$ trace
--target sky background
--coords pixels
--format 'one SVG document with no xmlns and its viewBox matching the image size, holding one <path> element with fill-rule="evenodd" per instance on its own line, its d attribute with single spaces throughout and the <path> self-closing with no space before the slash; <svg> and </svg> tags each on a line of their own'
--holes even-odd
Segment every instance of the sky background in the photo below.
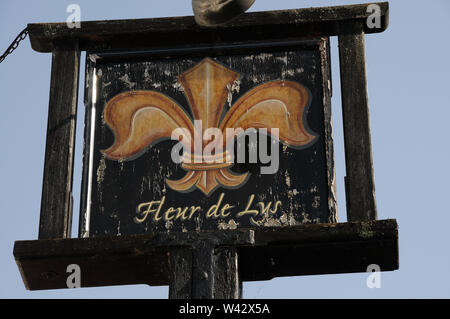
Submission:
<svg viewBox="0 0 450 319">
<path fill-rule="evenodd" d="M 384 33 L 366 36 L 367 63 L 374 165 L 379 219 L 396 218 L 399 224 L 400 271 L 382 273 L 381 289 L 369 289 L 366 285 L 367 274 L 352 274 L 280 278 L 262 282 L 244 283 L 244 298 L 450 298 L 450 217 L 449 190 L 450 172 L 448 167 L 450 154 L 449 132 L 450 102 L 449 98 L 450 44 L 448 40 L 450 28 L 450 0 L 417 1 L 390 0 L 390 28 Z M 25 289 L 12 253 L 14 240 L 37 240 L 41 194 L 50 79 L 51 55 L 32 51 L 28 39 L 0 65 L 0 256 L 0 298 L 168 298 L 168 287 L 129 286 L 73 289 L 29 292 Z M 42 1 L 0 0 L 0 52 L 4 51 L 15 37 L 28 23 L 49 22 L 65 22 L 68 15 L 66 8 L 70 3 L 80 4 L 82 21 L 192 15 L 190 0 L 64 1 L 48 0 Z M 332 39 L 333 97 L 332 101 L 339 212 L 340 221 L 345 222 L 345 197 L 343 181 L 345 173 L 337 40 L 336 36 Z M 74 205 L 73 236 L 77 236 L 81 170 L 81 158 L 84 116 L 83 98 L 79 98 L 74 191 L 75 201 Z M 362 3 L 365 1 L 349 1 L 257 0 L 251 11 L 258 11 Z M 83 96 L 85 54 L 81 55 L 80 96 Z"/>
</svg>

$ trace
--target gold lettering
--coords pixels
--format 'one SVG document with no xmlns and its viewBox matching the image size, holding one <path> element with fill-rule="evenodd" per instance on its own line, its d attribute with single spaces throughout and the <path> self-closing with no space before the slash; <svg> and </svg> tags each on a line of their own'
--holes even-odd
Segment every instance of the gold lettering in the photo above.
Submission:
<svg viewBox="0 0 450 319">
<path fill-rule="evenodd" d="M 192 219 L 194 213 L 202 209 L 201 208 L 200 206 L 191 206 L 191 212 L 189 216 L 189 219 Z"/>
<path fill-rule="evenodd" d="M 136 222 L 140 223 L 144 222 L 148 215 L 148 209 L 144 212 L 141 213 L 141 211 L 142 207 L 147 206 L 151 206 L 153 202 L 149 203 L 141 203 L 137 208 L 137 212 L 138 214 L 142 214 L 145 215 L 141 218 L 136 217 L 134 218 Z"/>
<path fill-rule="evenodd" d="M 152 213 L 156 212 L 154 219 L 157 221 L 161 219 L 159 216 L 160 211 L 163 204 L 165 200 L 165 196 L 164 195 L 161 201 L 154 201 L 145 203 L 141 203 L 137 208 L 137 212 L 140 214 L 144 214 L 142 218 L 135 217 L 135 221 L 139 223 L 141 223 L 145 221 L 150 213 Z M 159 205 L 157 209 L 153 208 L 152 209 L 153 205 L 157 205 L 158 203 Z M 142 211 L 141 210 L 146 206 L 146 210 Z"/>
<path fill-rule="evenodd" d="M 266 215 L 268 214 L 272 204 L 272 202 L 269 202 L 267 205 L 267 206 L 263 203 L 265 202 L 258 202 L 259 207 L 260 205 L 260 210 L 261 214 L 266 214 Z"/>
<path fill-rule="evenodd" d="M 175 218 L 175 215 L 170 216 L 170 214 L 176 211 L 178 211 L 178 214 L 180 214 L 181 210 L 181 208 L 174 209 L 173 207 L 169 207 L 171 208 L 167 209 L 164 215 L 164 219 L 165 221 L 169 221 Z"/>
<path fill-rule="evenodd" d="M 207 217 L 209 218 L 211 217 L 216 218 L 220 217 L 219 216 L 218 210 L 220 206 L 222 201 L 225 194 L 223 192 L 220 196 L 218 201 L 217 204 L 211 206 L 207 213 Z"/>
<path fill-rule="evenodd" d="M 193 219 L 194 214 L 202 210 L 201 206 L 170 207 L 162 213 L 162 209 L 165 202 L 165 195 L 158 201 L 153 201 L 139 204 L 137 208 L 137 214 L 139 215 L 134 218 L 137 223 L 143 223 L 148 218 L 150 214 L 154 214 L 152 218 L 155 222 L 163 219 L 166 221 L 177 220 L 181 219 L 182 220 Z M 282 205 L 282 201 L 277 201 L 274 206 L 272 201 L 267 203 L 263 202 L 258 202 L 256 205 L 259 209 L 251 209 L 255 198 L 253 193 L 248 199 L 245 209 L 241 211 L 237 214 L 237 217 L 241 217 L 248 214 L 253 215 L 252 220 L 254 216 L 262 215 L 275 214 L 278 210 L 280 205 Z M 226 218 L 233 212 L 231 211 L 235 206 L 226 203 L 222 206 L 225 193 L 222 193 L 219 197 L 216 203 L 209 208 L 206 214 L 206 218 Z"/>
<path fill-rule="evenodd" d="M 188 207 L 186 207 L 182 210 L 180 207 L 178 210 L 178 212 L 175 218 L 176 219 L 182 218 L 180 219 L 184 220 L 188 217 L 185 216 L 186 211 L 187 213 Z"/>
<path fill-rule="evenodd" d="M 155 215 L 154 220 L 156 221 L 158 221 L 162 218 L 159 215 L 162 207 L 165 201 L 165 196 L 163 196 L 161 200 L 161 202 Z"/>
<path fill-rule="evenodd" d="M 230 212 L 226 213 L 225 212 L 230 209 L 234 207 L 235 206 L 230 206 L 229 204 L 225 204 L 223 208 L 221 210 L 221 217 L 226 217 L 230 215 Z"/>
<path fill-rule="evenodd" d="M 273 209 L 271 208 L 272 204 L 272 202 L 267 203 L 269 204 L 264 204 L 264 202 L 258 202 L 258 204 L 260 207 L 260 211 L 263 215 L 264 214 L 268 215 L 269 211 L 271 214 L 275 214 L 279 208 L 277 207 L 283 203 L 281 201 L 277 201 L 275 204 L 275 206 Z"/>
<path fill-rule="evenodd" d="M 245 210 L 238 213 L 237 216 L 240 217 L 246 214 L 254 214 L 255 216 L 259 214 L 259 211 L 257 210 L 251 210 L 249 209 L 254 199 L 254 194 L 252 194 L 249 198 L 247 205 Z"/>
<path fill-rule="evenodd" d="M 272 214 L 275 214 L 276 213 L 278 209 L 278 205 L 282 205 L 282 202 L 281 201 L 277 201 L 275 204 L 275 208 L 272 210 L 271 211 Z"/>
</svg>

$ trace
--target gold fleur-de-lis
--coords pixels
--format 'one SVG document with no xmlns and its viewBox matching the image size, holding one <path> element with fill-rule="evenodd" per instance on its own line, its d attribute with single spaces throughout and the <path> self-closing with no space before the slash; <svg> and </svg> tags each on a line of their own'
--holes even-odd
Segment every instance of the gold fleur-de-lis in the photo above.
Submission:
<svg viewBox="0 0 450 319">
<path fill-rule="evenodd" d="M 228 128 L 246 130 L 250 128 L 265 128 L 269 134 L 272 128 L 279 128 L 279 140 L 288 146 L 297 147 L 307 145 L 315 139 L 314 135 L 307 130 L 304 124 L 304 112 L 310 97 L 307 89 L 299 83 L 290 81 L 272 81 L 257 86 L 237 100 L 220 122 L 220 118 L 228 97 L 230 85 L 239 78 L 240 74 L 206 57 L 197 65 L 178 76 L 178 81 L 182 86 L 193 115 L 194 120 L 201 122 L 202 131 L 198 133 L 194 126 L 194 122 L 176 102 L 164 94 L 154 91 L 128 91 L 113 97 L 104 107 L 104 119 L 114 134 L 115 140 L 113 146 L 101 152 L 110 160 L 131 160 L 139 156 L 148 146 L 158 142 L 163 138 L 170 138 L 174 129 L 185 128 L 185 133 L 180 140 L 191 153 L 183 156 L 189 158 L 181 166 L 188 171 L 185 177 L 177 181 L 166 179 L 167 185 L 174 190 L 182 192 L 190 190 L 196 187 L 208 196 L 217 186 L 236 187 L 244 183 L 248 174 L 234 174 L 228 170 L 232 163 L 228 152 L 214 155 L 227 160 L 221 162 L 212 160 L 192 151 L 189 140 L 198 138 L 197 134 L 201 134 L 202 148 L 206 143 L 202 138 L 205 130 L 209 128 L 219 128 L 223 133 Z"/>
</svg>

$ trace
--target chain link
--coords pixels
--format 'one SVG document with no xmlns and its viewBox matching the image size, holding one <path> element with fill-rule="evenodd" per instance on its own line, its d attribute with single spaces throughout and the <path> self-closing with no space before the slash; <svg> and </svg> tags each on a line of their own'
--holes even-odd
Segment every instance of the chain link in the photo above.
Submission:
<svg viewBox="0 0 450 319">
<path fill-rule="evenodd" d="M 28 31 L 26 27 L 25 29 L 21 31 L 8 48 L 0 58 L 0 63 L 4 61 L 6 57 L 10 54 L 18 47 L 20 42 L 26 38 L 28 34 Z"/>
</svg>

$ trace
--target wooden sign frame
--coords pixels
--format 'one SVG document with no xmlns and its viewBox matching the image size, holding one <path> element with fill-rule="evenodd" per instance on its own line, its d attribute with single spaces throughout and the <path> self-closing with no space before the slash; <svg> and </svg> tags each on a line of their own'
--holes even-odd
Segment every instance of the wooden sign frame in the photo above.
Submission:
<svg viewBox="0 0 450 319">
<path fill-rule="evenodd" d="M 242 281 L 265 280 L 280 276 L 365 272 L 369 264 L 378 264 L 383 272 L 398 269 L 398 228 L 395 220 L 377 221 L 366 76 L 364 34 L 383 32 L 388 27 L 389 3 L 379 3 L 381 28 L 369 28 L 366 22 L 370 15 L 366 5 L 359 5 L 251 13 L 245 14 L 224 26 L 216 28 L 203 28 L 196 25 L 193 17 L 82 22 L 80 29 L 68 29 L 65 23 L 37 24 L 28 25 L 32 48 L 39 52 L 52 52 L 52 66 L 49 113 L 42 199 L 38 240 L 15 242 L 14 255 L 26 287 L 31 290 L 66 288 L 66 266 L 77 263 L 83 270 L 81 287 L 130 284 L 169 285 L 169 298 L 239 298 Z M 80 51 L 92 51 L 137 50 L 187 44 L 193 42 L 217 45 L 221 43 L 312 37 L 338 36 L 339 41 L 346 166 L 347 223 L 310 225 L 303 225 L 285 228 L 243 229 L 222 231 L 135 235 L 109 238 L 71 238 L 73 169 L 78 90 Z"/>
</svg>

